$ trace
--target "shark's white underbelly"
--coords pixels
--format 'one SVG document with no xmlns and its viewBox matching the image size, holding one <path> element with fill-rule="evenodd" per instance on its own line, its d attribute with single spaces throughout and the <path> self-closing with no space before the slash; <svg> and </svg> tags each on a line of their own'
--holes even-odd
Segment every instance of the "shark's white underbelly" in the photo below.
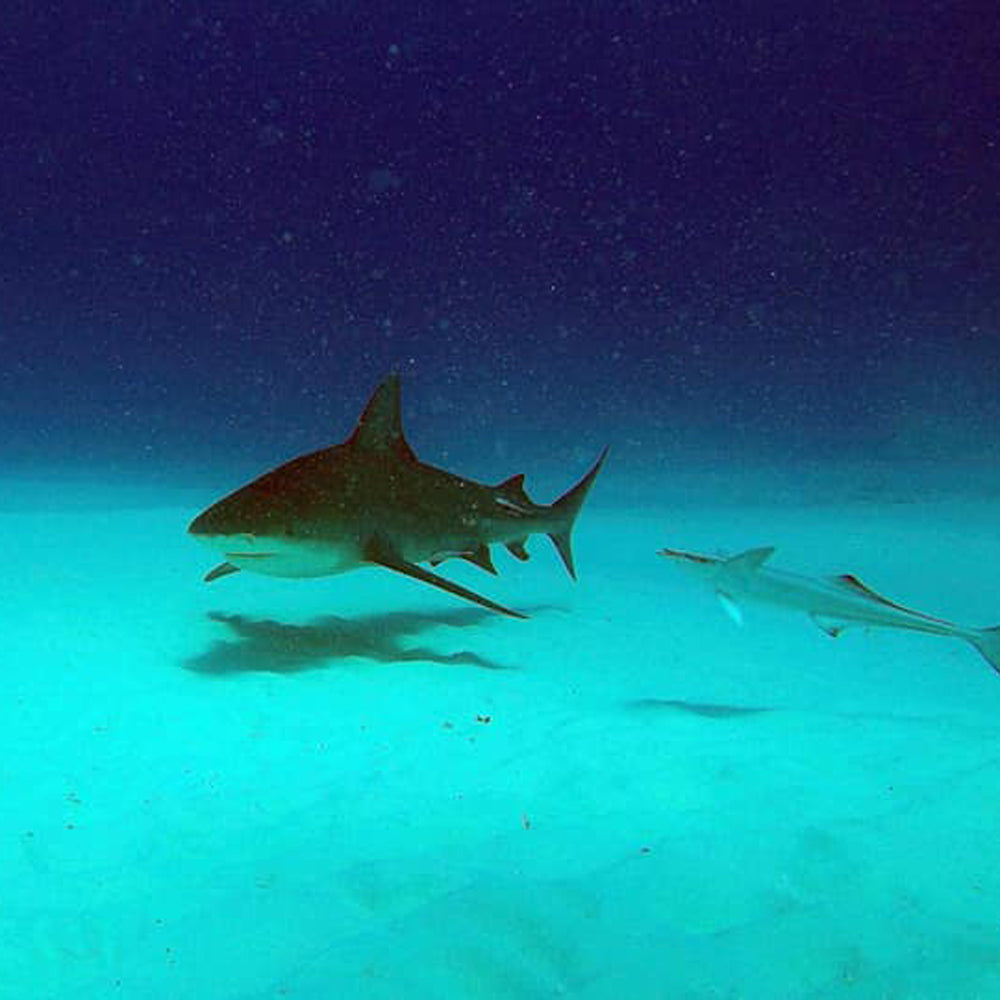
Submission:
<svg viewBox="0 0 1000 1000">
<path fill-rule="evenodd" d="M 257 536 L 250 540 L 245 537 L 205 539 L 206 543 L 223 554 L 227 562 L 243 571 L 276 577 L 297 578 L 317 577 L 338 574 L 358 568 L 362 563 L 361 554 L 356 545 L 344 544 L 337 545 L 318 543 L 292 544 L 283 539 L 273 539 Z"/>
</svg>

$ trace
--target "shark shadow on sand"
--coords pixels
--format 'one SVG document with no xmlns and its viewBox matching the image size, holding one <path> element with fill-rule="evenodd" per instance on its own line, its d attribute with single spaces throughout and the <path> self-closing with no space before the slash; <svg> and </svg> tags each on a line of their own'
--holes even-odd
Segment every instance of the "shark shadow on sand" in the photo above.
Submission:
<svg viewBox="0 0 1000 1000">
<path fill-rule="evenodd" d="M 254 619 L 242 615 L 211 612 L 208 616 L 212 621 L 226 626 L 235 638 L 216 642 L 211 648 L 185 661 L 184 668 L 203 675 L 221 676 L 252 672 L 292 674 L 309 670 L 330 668 L 340 661 L 353 657 L 384 663 L 428 662 L 450 666 L 467 666 L 495 670 L 516 669 L 470 651 L 441 653 L 427 647 L 403 645 L 403 640 L 437 627 L 466 628 L 480 625 L 483 619 L 492 617 L 488 611 L 477 608 L 459 608 L 446 613 L 427 614 L 400 612 L 366 615 L 351 619 L 328 616 L 306 624 L 287 624 L 268 619 Z"/>
</svg>

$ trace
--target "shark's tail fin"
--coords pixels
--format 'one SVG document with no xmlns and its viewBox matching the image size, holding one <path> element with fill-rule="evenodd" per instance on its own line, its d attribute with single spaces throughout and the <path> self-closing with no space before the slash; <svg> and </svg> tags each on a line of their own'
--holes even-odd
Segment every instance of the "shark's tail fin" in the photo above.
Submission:
<svg viewBox="0 0 1000 1000">
<path fill-rule="evenodd" d="M 979 630 L 970 634 L 967 638 L 994 670 L 1000 673 L 1000 626 Z"/>
<path fill-rule="evenodd" d="M 554 523 L 554 530 L 548 532 L 571 578 L 576 580 L 576 574 L 571 543 L 571 534 L 574 523 L 593 483 L 602 466 L 608 451 L 606 446 L 592 468 L 579 482 L 549 507 Z"/>
</svg>

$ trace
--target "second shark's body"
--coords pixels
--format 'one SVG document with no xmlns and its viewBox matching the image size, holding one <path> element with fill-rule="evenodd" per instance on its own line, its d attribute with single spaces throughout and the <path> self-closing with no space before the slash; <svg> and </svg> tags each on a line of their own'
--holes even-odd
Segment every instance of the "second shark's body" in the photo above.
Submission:
<svg viewBox="0 0 1000 1000">
<path fill-rule="evenodd" d="M 494 610 L 517 617 L 524 617 L 417 564 L 458 557 L 495 574 L 489 544 L 502 543 L 518 559 L 528 559 L 525 544 L 531 533 L 548 533 L 571 576 L 576 578 L 570 540 L 573 523 L 603 461 L 603 455 L 580 483 L 551 505 L 536 505 L 526 494 L 520 474 L 494 487 L 477 483 L 418 461 L 401 431 L 399 379 L 392 375 L 375 390 L 353 434 L 342 444 L 304 455 L 276 468 L 214 504 L 191 523 L 190 533 L 223 554 L 226 561 L 207 574 L 208 581 L 242 570 L 283 577 L 311 577 L 341 573 L 367 565 L 380 565 Z"/>
<path fill-rule="evenodd" d="M 888 627 L 962 639 L 973 645 L 995 671 L 1000 672 L 1000 627 L 982 629 L 964 626 L 908 608 L 878 594 L 853 575 L 845 574 L 829 578 L 810 577 L 772 568 L 767 564 L 775 549 L 769 547 L 749 550 L 728 559 L 663 548 L 658 554 L 690 569 L 710 585 L 727 611 L 737 622 L 742 623 L 741 601 L 757 601 L 805 612 L 829 635 L 835 636 L 850 625 Z"/>
</svg>

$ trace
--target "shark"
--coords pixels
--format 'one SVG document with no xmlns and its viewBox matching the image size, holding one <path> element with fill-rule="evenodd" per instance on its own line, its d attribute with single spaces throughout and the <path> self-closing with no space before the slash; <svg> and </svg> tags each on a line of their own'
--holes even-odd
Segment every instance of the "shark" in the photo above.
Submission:
<svg viewBox="0 0 1000 1000">
<path fill-rule="evenodd" d="M 716 557 L 668 548 L 660 550 L 657 554 L 692 571 L 712 588 L 726 612 L 740 625 L 743 621 L 741 602 L 756 601 L 804 612 L 828 635 L 835 637 L 849 626 L 887 627 L 961 639 L 972 645 L 995 671 L 1000 672 L 1000 627 L 982 628 L 964 626 L 914 610 L 881 595 L 852 574 L 842 574 L 826 578 L 808 576 L 773 568 L 769 564 L 775 547 L 752 548 L 731 557 Z"/>
<path fill-rule="evenodd" d="M 463 559 L 491 574 L 497 574 L 489 545 L 499 542 L 518 560 L 528 560 L 527 541 L 532 534 L 544 533 L 551 539 L 571 579 L 577 579 L 570 533 L 609 449 L 605 448 L 580 481 L 549 506 L 533 502 L 525 491 L 523 474 L 515 475 L 492 487 L 420 462 L 406 440 L 402 425 L 400 378 L 392 373 L 375 388 L 352 434 L 342 443 L 289 460 L 219 500 L 193 519 L 188 529 L 190 535 L 225 557 L 204 577 L 207 583 L 240 571 L 290 578 L 306 578 L 340 574 L 367 566 L 380 566 L 512 618 L 528 617 L 428 569 L 452 558 Z"/>
</svg>

